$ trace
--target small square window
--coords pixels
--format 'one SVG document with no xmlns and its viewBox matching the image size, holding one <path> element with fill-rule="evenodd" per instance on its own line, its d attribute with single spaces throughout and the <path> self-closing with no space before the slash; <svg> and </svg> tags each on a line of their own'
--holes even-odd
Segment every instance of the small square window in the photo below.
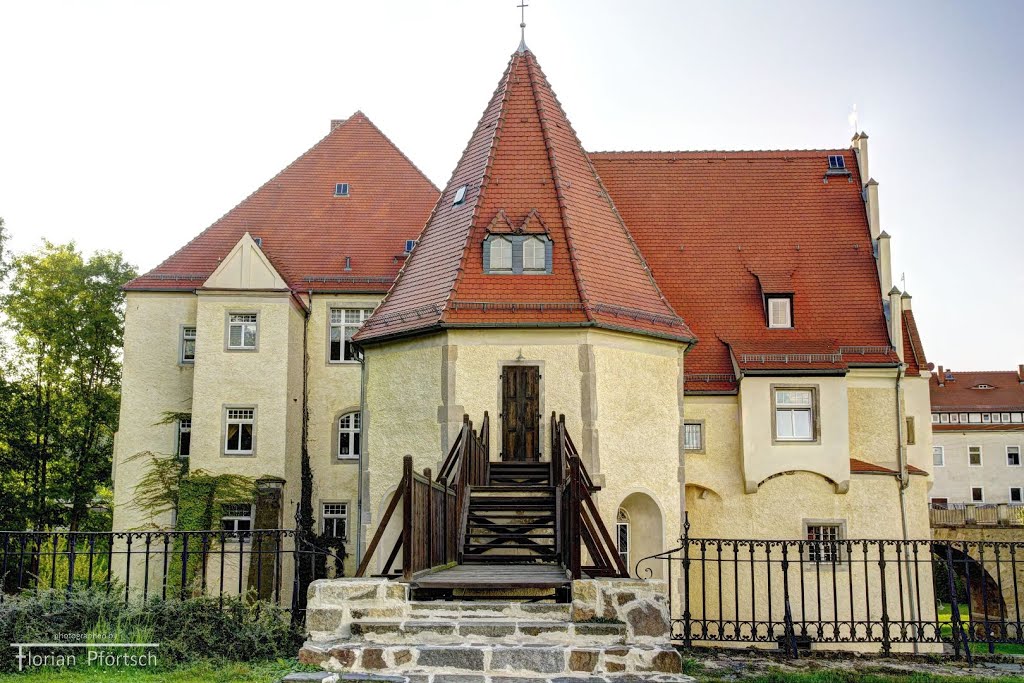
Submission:
<svg viewBox="0 0 1024 683">
<path fill-rule="evenodd" d="M 193 364 L 195 360 L 196 327 L 192 326 L 186 326 L 181 328 L 182 332 L 181 344 L 180 345 L 181 350 L 180 361 L 183 364 Z"/>
<path fill-rule="evenodd" d="M 1007 458 L 1007 465 L 1010 466 L 1017 467 L 1021 465 L 1021 459 L 1020 446 L 1006 446 Z"/>
<path fill-rule="evenodd" d="M 982 422 L 981 413 L 969 413 L 969 423 L 978 424 Z M 963 420 L 960 421 L 963 422 Z"/>
<path fill-rule="evenodd" d="M 933 446 L 933 466 L 938 467 L 944 467 L 944 446 Z"/>
<path fill-rule="evenodd" d="M 342 197 L 349 196 L 349 183 L 336 183 L 335 189 L 334 196 Z"/>
<path fill-rule="evenodd" d="M 984 503 L 984 492 L 983 487 L 971 487 L 971 499 L 973 503 Z"/>
<path fill-rule="evenodd" d="M 959 423 L 959 415 L 955 413 L 951 413 L 953 414 L 950 414 L 950 423 L 955 424 Z"/>
<path fill-rule="evenodd" d="M 1010 423 L 1011 419 L 1010 418 L 1010 413 L 1001 413 L 1001 419 L 1002 423 L 1006 424 Z"/>
<path fill-rule="evenodd" d="M 1020 487 L 1010 487 L 1009 492 L 1009 499 L 1010 503 L 1018 504 L 1024 502 L 1024 490 Z"/>
<path fill-rule="evenodd" d="M 230 314 L 228 325 L 228 349 L 235 350 L 252 350 L 256 349 L 258 327 L 257 314 L 253 313 Z"/>
<path fill-rule="evenodd" d="M 845 169 L 845 160 L 844 156 L 840 155 L 829 155 L 828 157 L 829 169 Z"/>
<path fill-rule="evenodd" d="M 950 415 L 945 413 L 944 413 L 940 415 L 940 422 L 943 424 L 948 424 L 950 420 Z"/>
<path fill-rule="evenodd" d="M 789 297 L 767 297 L 768 325 L 771 328 L 792 328 L 792 313 L 791 308 L 792 302 Z"/>
<path fill-rule="evenodd" d="M 322 533 L 327 536 L 332 538 L 347 539 L 348 515 L 348 503 L 322 503 Z"/>
<path fill-rule="evenodd" d="M 999 413 L 992 413 L 991 415 L 991 419 L 993 423 L 1000 423 L 1001 421 L 1001 414 Z"/>
<path fill-rule="evenodd" d="M 1015 423 L 1021 423 L 1024 418 L 1024 414 L 1017 412 L 1010 414 L 1010 422 Z"/>
<path fill-rule="evenodd" d="M 936 498 L 930 498 L 930 505 L 932 509 L 948 509 L 949 501 L 948 503 L 948 498 L 942 497 Z"/>
<path fill-rule="evenodd" d="M 815 524 L 806 526 L 807 556 L 810 562 L 821 564 L 829 564 L 839 561 L 841 552 L 842 528 L 840 524 L 833 524 Z"/>
<path fill-rule="evenodd" d="M 773 390 L 773 397 L 775 416 L 775 440 L 780 441 L 814 441 L 816 437 L 815 430 L 815 394 L 813 389 L 785 388 L 778 388 Z"/>
<path fill-rule="evenodd" d="M 704 451 L 703 432 L 703 423 L 697 422 L 686 422 L 684 426 L 684 449 L 690 451 Z"/>
<path fill-rule="evenodd" d="M 252 505 L 248 503 L 226 503 L 221 506 L 221 525 L 223 530 L 233 537 L 242 537 L 252 530 L 252 524 L 253 516 Z"/>
<path fill-rule="evenodd" d="M 982 465 L 982 446 L 968 446 L 968 462 L 969 466 L 976 467 Z"/>
<path fill-rule="evenodd" d="M 989 413 L 982 413 L 981 416 L 982 419 L 982 423 L 990 423 L 991 421 L 991 414 Z"/>
<path fill-rule="evenodd" d="M 959 416 L 959 420 L 961 423 L 965 423 L 965 424 L 969 422 L 968 415 L 967 413 L 960 413 Z"/>
<path fill-rule="evenodd" d="M 453 202 L 453 206 L 455 206 L 463 204 L 465 200 L 468 187 L 467 185 L 463 185 L 458 188 L 455 195 Z"/>
</svg>

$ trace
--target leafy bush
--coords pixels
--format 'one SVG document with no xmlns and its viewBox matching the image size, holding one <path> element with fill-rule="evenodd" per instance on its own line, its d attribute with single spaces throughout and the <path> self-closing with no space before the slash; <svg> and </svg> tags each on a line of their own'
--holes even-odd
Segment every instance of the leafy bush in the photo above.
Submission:
<svg viewBox="0 0 1024 683">
<path fill-rule="evenodd" d="M 201 660 L 238 661 L 262 660 L 293 656 L 301 643 L 302 633 L 290 623 L 287 612 L 275 605 L 236 598 L 224 597 L 222 606 L 217 598 L 200 597 L 196 598 L 123 602 L 123 594 L 113 591 L 108 594 L 105 588 L 31 591 L 7 598 L 0 605 L 0 642 L 52 642 L 60 638 L 72 642 L 160 642 L 159 659 L 167 665 Z M 15 648 L 2 648 L 0 652 L 0 672 L 16 669 Z"/>
</svg>

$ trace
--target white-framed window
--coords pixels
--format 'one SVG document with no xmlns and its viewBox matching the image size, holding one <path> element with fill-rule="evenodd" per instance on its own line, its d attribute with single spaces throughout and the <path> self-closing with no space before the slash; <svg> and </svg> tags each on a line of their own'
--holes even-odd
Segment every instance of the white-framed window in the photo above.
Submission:
<svg viewBox="0 0 1024 683">
<path fill-rule="evenodd" d="M 350 459 L 359 458 L 361 453 L 361 414 L 357 412 L 343 414 L 338 420 L 338 450 L 337 455 L 338 459 Z"/>
<path fill-rule="evenodd" d="M 372 313 L 374 309 L 353 309 L 331 308 L 330 313 L 329 350 L 329 362 L 349 362 L 357 360 L 355 349 L 352 343 L 352 338 L 365 321 Z"/>
<path fill-rule="evenodd" d="M 524 271 L 542 271 L 546 270 L 546 247 L 544 242 L 538 238 L 534 237 L 529 237 L 523 241 L 523 267 Z"/>
<path fill-rule="evenodd" d="M 181 348 L 180 361 L 183 364 L 193 364 L 195 360 L 196 336 L 196 326 L 182 326 L 181 333 L 180 350 Z"/>
<path fill-rule="evenodd" d="M 971 487 L 971 501 L 974 503 L 984 503 L 984 491 L 983 487 Z"/>
<path fill-rule="evenodd" d="M 814 390 L 807 388 L 775 388 L 773 398 L 775 413 L 775 439 L 779 441 L 815 441 L 814 415 L 815 403 Z"/>
<path fill-rule="evenodd" d="M 1021 487 L 1009 487 L 1009 502 L 1012 504 L 1017 504 L 1024 503 L 1024 489 Z"/>
<path fill-rule="evenodd" d="M 969 413 L 969 423 L 981 423 L 982 419 L 980 413 Z M 963 420 L 960 421 L 963 422 Z"/>
<path fill-rule="evenodd" d="M 464 185 L 458 188 L 454 197 L 453 202 L 453 206 L 459 205 L 464 203 L 466 197 L 468 186 Z"/>
<path fill-rule="evenodd" d="M 249 503 L 224 503 L 221 507 L 221 526 L 223 530 L 233 536 L 241 534 L 252 530 L 253 515 L 253 506 Z"/>
<path fill-rule="evenodd" d="M 989 413 L 982 413 L 981 416 L 982 419 L 982 423 L 990 423 L 991 421 L 991 414 Z"/>
<path fill-rule="evenodd" d="M 948 424 L 950 421 L 950 415 L 945 413 L 944 413 L 940 415 L 940 423 L 943 424 Z"/>
<path fill-rule="evenodd" d="M 508 240 L 504 238 L 493 238 L 488 242 L 489 256 L 489 272 L 512 272 L 512 243 Z"/>
<path fill-rule="evenodd" d="M 969 422 L 968 415 L 967 413 L 959 413 L 959 419 L 960 423 L 967 423 Z"/>
<path fill-rule="evenodd" d="M 684 425 L 684 449 L 691 451 L 704 451 L 703 423 L 697 422 L 686 422 Z"/>
<path fill-rule="evenodd" d="M 944 467 L 944 446 L 933 446 L 933 467 Z"/>
<path fill-rule="evenodd" d="M 932 413 L 931 416 L 931 420 L 933 424 L 935 424 L 939 423 L 939 414 L 937 413 Z"/>
<path fill-rule="evenodd" d="M 958 424 L 959 422 L 959 415 L 956 413 L 951 413 L 950 416 L 950 423 L 953 424 Z"/>
<path fill-rule="evenodd" d="M 188 457 L 190 453 L 191 427 L 191 417 L 182 417 L 177 422 L 177 445 L 176 449 L 178 457 Z"/>
<path fill-rule="evenodd" d="M 1002 423 L 1007 424 L 1011 422 L 1010 415 L 1010 413 L 1001 413 L 1001 419 Z"/>
<path fill-rule="evenodd" d="M 821 564 L 830 564 L 840 560 L 841 550 L 840 542 L 842 538 L 842 525 L 838 523 L 815 523 L 806 525 L 806 537 L 809 542 L 807 555 L 810 562 Z"/>
<path fill-rule="evenodd" d="M 768 323 L 768 328 L 792 328 L 792 301 L 790 297 L 781 297 L 769 296 L 767 299 Z"/>
<path fill-rule="evenodd" d="M 968 465 L 972 467 L 978 467 L 982 466 L 982 446 L 968 446 Z"/>
<path fill-rule="evenodd" d="M 625 566 L 629 569 L 630 565 L 629 560 L 630 534 L 630 523 L 628 514 L 625 510 L 620 508 L 618 511 L 616 521 L 616 545 L 617 551 Z"/>
<path fill-rule="evenodd" d="M 1022 423 L 1024 420 L 1024 413 L 1016 412 L 1010 414 L 1010 423 Z"/>
<path fill-rule="evenodd" d="M 1000 423 L 1001 421 L 1001 414 L 999 413 L 992 413 L 991 415 L 991 419 L 992 423 Z"/>
<path fill-rule="evenodd" d="M 1007 465 L 1013 467 L 1017 467 L 1021 466 L 1021 457 L 1020 446 L 1006 446 L 1007 461 Z"/>
<path fill-rule="evenodd" d="M 246 350 L 255 350 L 257 343 L 257 336 L 258 330 L 257 313 L 238 313 L 229 315 L 228 328 L 228 340 L 227 345 L 229 349 Z"/>
<path fill-rule="evenodd" d="M 326 502 L 321 504 L 321 525 L 322 533 L 327 536 L 333 538 L 347 539 L 348 521 L 348 503 Z"/>
<path fill-rule="evenodd" d="M 349 190 L 350 188 L 349 183 L 336 183 L 334 196 L 344 197 L 349 195 Z"/>
<path fill-rule="evenodd" d="M 845 158 L 841 155 L 828 155 L 829 168 L 834 170 L 845 169 Z"/>
<path fill-rule="evenodd" d="M 254 453 L 254 432 L 255 408 L 227 408 L 225 412 L 225 432 L 224 453 L 231 455 L 250 455 Z"/>
</svg>

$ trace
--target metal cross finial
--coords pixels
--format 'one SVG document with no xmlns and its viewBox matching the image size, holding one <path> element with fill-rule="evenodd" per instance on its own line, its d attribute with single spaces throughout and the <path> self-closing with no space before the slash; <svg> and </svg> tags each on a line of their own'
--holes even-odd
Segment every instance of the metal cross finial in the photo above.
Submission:
<svg viewBox="0 0 1024 683">
<path fill-rule="evenodd" d="M 519 52 L 525 52 L 527 49 L 525 42 L 525 8 L 529 6 L 525 0 L 522 0 L 518 6 L 521 10 L 521 21 L 520 25 L 521 31 L 521 42 L 519 48 Z"/>
</svg>

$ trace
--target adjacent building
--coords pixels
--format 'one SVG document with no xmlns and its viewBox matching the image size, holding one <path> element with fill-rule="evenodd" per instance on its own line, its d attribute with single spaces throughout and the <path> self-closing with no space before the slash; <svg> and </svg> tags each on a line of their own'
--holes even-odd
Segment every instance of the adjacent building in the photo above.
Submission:
<svg viewBox="0 0 1024 683">
<path fill-rule="evenodd" d="M 934 484 L 930 494 L 931 505 L 938 507 L 971 504 L 978 506 L 1003 504 L 1024 505 L 1024 462 L 1021 457 L 1024 446 L 1024 364 L 1015 371 L 954 371 L 940 367 L 930 381 Z"/>
</svg>

